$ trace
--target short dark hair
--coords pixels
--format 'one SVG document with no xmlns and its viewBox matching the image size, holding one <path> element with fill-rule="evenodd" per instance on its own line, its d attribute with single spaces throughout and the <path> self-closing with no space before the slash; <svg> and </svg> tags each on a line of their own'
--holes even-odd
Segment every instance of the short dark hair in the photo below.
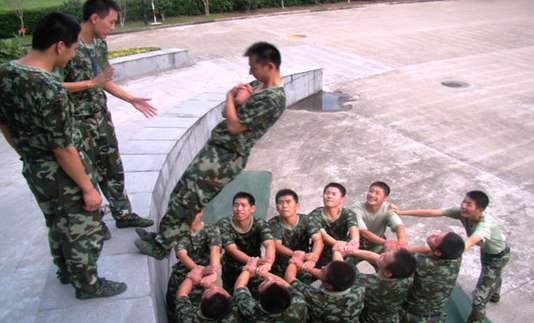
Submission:
<svg viewBox="0 0 534 323">
<path fill-rule="evenodd" d="M 112 0 L 87 0 L 83 6 L 83 21 L 88 21 L 91 15 L 95 13 L 101 18 L 106 17 L 109 13 L 111 8 L 119 13 L 121 10 L 120 6 L 116 2 Z"/>
<path fill-rule="evenodd" d="M 259 301 L 263 309 L 268 312 L 274 314 L 281 313 L 288 309 L 291 305 L 292 300 L 291 295 L 291 289 L 287 287 L 281 285 L 275 282 L 267 286 L 259 295 Z"/>
<path fill-rule="evenodd" d="M 369 187 L 370 188 L 374 186 L 381 188 L 384 192 L 385 196 L 389 196 L 389 195 L 391 191 L 389 185 L 388 186 L 385 182 L 379 181 L 375 181 L 377 182 L 373 182 Z"/>
<path fill-rule="evenodd" d="M 333 187 L 339 189 L 343 198 L 346 194 L 346 190 L 344 186 L 340 184 L 335 182 L 330 182 L 332 183 L 327 184 L 324 189 L 323 191 L 323 195 L 325 193 L 328 188 Z"/>
<path fill-rule="evenodd" d="M 474 200 L 477 208 L 482 208 L 484 211 L 489 204 L 489 198 L 486 193 L 477 190 L 473 190 L 466 193 L 467 194 L 465 195 Z"/>
<path fill-rule="evenodd" d="M 32 45 L 32 49 L 44 51 L 49 48 L 54 44 L 60 41 L 64 42 L 68 48 L 78 41 L 78 38 L 81 28 L 76 19 L 66 13 L 53 12 L 45 15 L 37 21 L 33 34 Z"/>
<path fill-rule="evenodd" d="M 437 246 L 437 250 L 441 252 L 440 259 L 455 259 L 461 256 L 465 248 L 465 244 L 463 239 L 457 234 L 453 232 L 448 232 L 443 238 L 441 244 Z"/>
<path fill-rule="evenodd" d="M 290 189 L 280 189 L 276 194 L 275 198 L 275 202 L 278 203 L 278 199 L 283 196 L 288 196 L 288 195 L 292 196 L 296 203 L 298 203 L 298 197 L 297 193 Z"/>
<path fill-rule="evenodd" d="M 416 262 L 414 255 L 406 249 L 400 249 L 395 252 L 394 257 L 394 261 L 385 268 L 392 274 L 391 278 L 400 278 L 400 279 L 409 277 L 415 270 Z"/>
<path fill-rule="evenodd" d="M 281 61 L 281 55 L 278 49 L 273 45 L 269 43 L 265 42 L 257 42 L 253 44 L 245 51 L 244 56 L 249 57 L 256 55 L 256 62 L 264 65 L 268 63 L 273 63 L 277 71 L 280 69 Z"/>
<path fill-rule="evenodd" d="M 247 192 L 239 192 L 235 194 L 233 198 L 232 203 L 235 203 L 235 200 L 239 198 L 246 198 L 251 206 L 255 205 L 255 199 L 252 194 L 251 194 Z"/>
<path fill-rule="evenodd" d="M 354 266 L 346 262 L 342 261 L 332 261 L 328 266 L 328 270 L 326 280 L 333 288 L 336 291 L 343 291 L 348 289 L 352 287 L 356 279 L 356 271 Z"/>
<path fill-rule="evenodd" d="M 221 320 L 229 315 L 232 311 L 232 305 L 233 307 L 232 299 L 230 296 L 220 293 L 215 293 L 210 297 L 201 299 L 200 309 L 202 314 L 208 318 L 216 320 Z"/>
</svg>

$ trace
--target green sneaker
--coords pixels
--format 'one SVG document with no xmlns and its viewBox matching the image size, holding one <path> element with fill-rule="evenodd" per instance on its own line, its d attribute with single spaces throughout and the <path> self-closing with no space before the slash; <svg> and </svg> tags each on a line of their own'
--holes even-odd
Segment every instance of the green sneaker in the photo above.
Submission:
<svg viewBox="0 0 534 323">
<path fill-rule="evenodd" d="M 169 251 L 168 251 L 163 247 L 154 239 L 144 240 L 138 239 L 134 243 L 141 253 L 145 254 L 158 260 L 162 260 L 167 257 L 169 256 Z"/>
<path fill-rule="evenodd" d="M 117 228 L 138 227 L 146 227 L 154 225 L 154 221 L 150 219 L 140 217 L 136 214 L 135 213 L 131 213 L 125 218 L 116 220 L 116 224 Z"/>
<path fill-rule="evenodd" d="M 135 229 L 135 231 L 137 234 L 141 239 L 141 240 L 146 241 L 155 239 L 155 238 L 157 234 L 153 232 L 149 232 L 145 230 L 142 228 L 139 227 Z"/>
<path fill-rule="evenodd" d="M 102 227 L 104 234 L 104 238 L 103 236 L 104 241 L 107 241 L 111 239 L 111 234 L 109 229 L 104 221 L 102 221 Z"/>
<path fill-rule="evenodd" d="M 88 290 L 84 290 L 76 287 L 76 297 L 79 299 L 85 299 L 105 297 L 109 297 L 117 295 L 122 293 L 127 290 L 127 286 L 125 283 L 106 280 L 105 278 L 98 278 L 97 282 Z"/>
</svg>

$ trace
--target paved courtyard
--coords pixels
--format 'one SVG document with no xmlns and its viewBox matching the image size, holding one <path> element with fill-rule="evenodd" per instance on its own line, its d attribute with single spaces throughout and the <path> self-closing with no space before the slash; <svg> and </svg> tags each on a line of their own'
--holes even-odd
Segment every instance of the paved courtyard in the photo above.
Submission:
<svg viewBox="0 0 534 323">
<path fill-rule="evenodd" d="M 297 191 L 301 199 L 301 211 L 305 213 L 320 205 L 322 188 L 330 181 L 342 182 L 348 189 L 346 206 L 363 199 L 368 185 L 375 180 L 387 181 L 393 189 L 389 200 L 403 208 L 437 208 L 458 204 L 467 190 L 481 189 L 489 193 L 491 200 L 489 211 L 497 220 L 512 249 L 512 256 L 504 277 L 501 303 L 489 305 L 488 316 L 493 322 L 529 322 L 533 314 L 533 238 L 527 229 L 534 220 L 534 90 L 534 2 L 527 0 L 459 0 L 390 4 L 377 4 L 343 10 L 296 13 L 161 29 L 109 36 L 109 49 L 149 46 L 189 49 L 193 66 L 121 83 L 129 92 L 153 98 L 153 104 L 163 112 L 180 102 L 214 87 L 243 79 L 247 74 L 246 59 L 240 56 L 248 45 L 259 40 L 271 41 L 280 48 L 283 56 L 282 71 L 310 67 L 323 67 L 324 90 L 350 95 L 350 110 L 339 112 L 286 111 L 280 120 L 254 148 L 246 170 L 268 170 L 273 173 L 272 194 L 286 186 Z M 7 322 L 34 322 L 51 261 L 48 252 L 44 222 L 20 174 L 20 162 L 2 138 L 0 144 L 2 171 L 0 178 L 0 218 L 2 222 L 0 248 L 0 284 L 4 290 L 1 296 L 0 320 Z M 459 223 L 448 219 L 416 219 L 408 217 L 404 219 L 411 246 L 422 245 L 427 234 L 440 230 L 451 230 L 465 234 Z M 148 121 L 126 104 L 112 98 L 109 102 L 121 144 L 127 141 Z M 459 281 L 468 294 L 473 290 L 480 270 L 478 247 L 465 254 Z M 451 88 L 441 85 L 445 80 L 469 83 L 467 88 Z"/>
</svg>

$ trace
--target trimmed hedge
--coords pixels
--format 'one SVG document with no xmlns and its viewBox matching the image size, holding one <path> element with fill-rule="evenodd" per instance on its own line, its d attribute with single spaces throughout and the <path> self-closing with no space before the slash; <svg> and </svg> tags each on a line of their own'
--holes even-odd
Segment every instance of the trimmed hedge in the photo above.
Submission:
<svg viewBox="0 0 534 323">
<path fill-rule="evenodd" d="M 82 18 L 82 4 L 85 0 L 66 0 L 62 6 L 34 9 L 29 9 L 24 11 L 24 23 L 27 30 L 26 34 L 31 34 L 39 18 L 48 13 L 54 11 L 59 11 L 68 13 L 75 17 L 80 22 Z M 210 13 L 217 13 L 237 11 L 247 11 L 255 9 L 281 6 L 281 0 L 210 0 L 209 5 Z M 205 11 L 202 0 L 181 0 L 179 1 L 165 1 L 165 17 L 199 15 L 203 15 Z M 146 14 L 148 21 L 152 21 L 152 12 L 150 0 L 127 0 L 125 5 L 126 21 L 141 21 L 144 19 L 143 10 Z M 0 11 L 0 38 L 9 38 L 19 34 L 20 23 L 15 11 Z M 285 7 L 300 5 L 311 5 L 317 2 L 314 0 L 284 0 Z M 317 3 L 329 3 L 347 1 L 345 0 L 318 0 Z M 155 1 L 156 13 L 160 19 L 158 5 L 158 1 Z"/>
<path fill-rule="evenodd" d="M 15 11 L 0 11 L 0 38 L 7 38 L 12 37 L 19 34 L 20 27 L 20 22 L 18 17 Z M 27 30 L 26 34 L 32 34 L 32 33 L 37 22 L 42 16 L 50 12 L 56 11 L 60 11 L 61 7 L 50 7 L 48 8 L 43 8 L 27 10 L 24 10 L 24 25 Z"/>
</svg>

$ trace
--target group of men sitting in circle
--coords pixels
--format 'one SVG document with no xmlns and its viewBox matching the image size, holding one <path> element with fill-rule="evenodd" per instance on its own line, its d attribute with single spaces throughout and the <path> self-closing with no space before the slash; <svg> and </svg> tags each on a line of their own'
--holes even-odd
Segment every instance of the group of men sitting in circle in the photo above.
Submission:
<svg viewBox="0 0 534 323">
<path fill-rule="evenodd" d="M 169 322 L 200 322 L 209 321 L 232 322 L 444 322 L 446 317 L 443 311 L 458 278 L 463 251 L 467 249 L 463 239 L 454 232 L 432 233 L 427 239 L 427 247 L 408 248 L 405 229 L 398 213 L 422 216 L 452 215 L 446 213 L 454 208 L 465 216 L 470 202 L 482 213 L 487 204 L 481 208 L 477 205 L 486 195 L 479 191 L 470 191 L 460 206 L 441 210 L 422 210 L 400 211 L 397 206 L 386 202 L 391 190 L 385 182 L 375 182 L 370 185 L 365 201 L 354 203 L 351 208 L 341 207 L 347 190 L 339 183 L 329 183 L 323 190 L 323 206 L 317 208 L 307 215 L 298 213 L 299 203 L 298 195 L 291 189 L 278 190 L 275 198 L 278 215 L 267 221 L 253 216 L 255 209 L 255 199 L 250 193 L 240 192 L 233 197 L 233 216 L 224 218 L 212 225 L 201 222 L 202 211 L 197 215 L 191 224 L 189 233 L 181 239 L 175 249 L 178 262 L 173 266 L 166 297 Z M 475 296 L 469 322 L 484 322 L 487 298 L 482 300 L 482 315 Z M 375 268 L 376 274 L 361 274 L 355 265 L 365 260 Z M 492 302 L 499 296 L 500 288 L 500 274 L 491 290 Z M 396 234 L 396 240 L 386 239 L 385 234 L 388 227 Z M 222 287 L 216 284 L 220 272 Z"/>
</svg>

